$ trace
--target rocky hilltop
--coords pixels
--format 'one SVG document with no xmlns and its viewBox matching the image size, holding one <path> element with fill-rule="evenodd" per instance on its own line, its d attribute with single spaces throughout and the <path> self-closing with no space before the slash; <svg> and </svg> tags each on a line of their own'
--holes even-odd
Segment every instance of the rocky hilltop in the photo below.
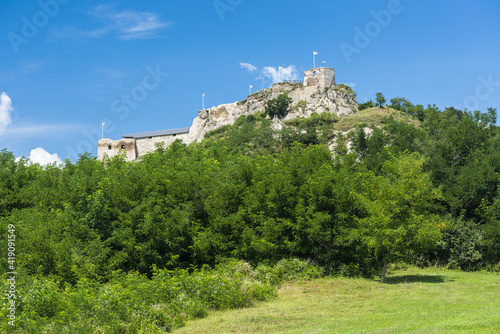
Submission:
<svg viewBox="0 0 500 334">
<path fill-rule="evenodd" d="M 346 85 L 335 83 L 335 71 L 331 68 L 317 68 L 305 72 L 304 82 L 287 82 L 277 83 L 270 87 L 248 96 L 245 100 L 228 104 L 221 105 L 199 111 L 190 128 L 179 129 L 124 135 L 122 139 L 115 141 L 108 139 L 103 139 L 99 141 L 98 157 L 102 158 L 105 154 L 110 157 L 115 155 L 124 150 L 128 160 L 133 160 L 155 149 L 155 143 L 162 142 L 168 145 L 178 138 L 187 144 L 202 141 L 206 133 L 227 124 L 232 124 L 242 115 L 249 115 L 264 111 L 268 102 L 283 94 L 287 94 L 292 101 L 288 114 L 282 119 L 274 118 L 274 128 L 278 130 L 282 128 L 282 122 L 299 117 L 309 117 L 313 113 L 331 113 L 341 118 L 351 115 L 358 111 L 358 106 L 354 92 Z"/>
<path fill-rule="evenodd" d="M 308 117 L 313 113 L 319 113 L 328 112 L 343 117 L 353 114 L 359 109 L 354 95 L 350 93 L 348 88 L 341 86 L 320 87 L 314 86 L 303 86 L 302 84 L 284 83 L 278 83 L 269 89 L 265 89 L 255 94 L 250 95 L 246 100 L 229 104 L 222 105 L 208 109 L 199 111 L 198 116 L 194 119 L 187 138 L 187 143 L 203 140 L 205 133 L 227 124 L 233 124 L 238 117 L 264 111 L 267 102 L 278 97 L 285 92 L 292 100 L 291 110 L 284 119 L 275 118 L 276 127 L 280 128 L 281 122 L 287 120 L 299 117 Z"/>
</svg>

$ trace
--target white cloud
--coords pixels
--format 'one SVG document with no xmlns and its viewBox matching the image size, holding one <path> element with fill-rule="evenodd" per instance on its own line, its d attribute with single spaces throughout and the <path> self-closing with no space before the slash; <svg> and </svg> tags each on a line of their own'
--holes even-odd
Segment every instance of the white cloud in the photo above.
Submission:
<svg viewBox="0 0 500 334">
<path fill-rule="evenodd" d="M 168 22 L 162 22 L 156 13 L 148 12 L 128 11 L 116 12 L 108 6 L 101 6 L 94 7 L 93 15 L 107 22 L 107 26 L 87 33 L 87 37 L 100 37 L 114 30 L 122 40 L 143 39 L 159 38 L 158 31 L 170 25 Z"/>
<path fill-rule="evenodd" d="M 112 33 L 117 34 L 118 38 L 123 40 L 146 39 L 152 39 L 162 37 L 159 33 L 162 29 L 168 27 L 172 23 L 162 21 L 157 13 L 150 12 L 128 11 L 116 11 L 111 6 L 103 5 L 98 5 L 89 14 L 93 16 L 103 25 L 101 27 L 91 30 L 84 30 L 72 27 L 56 28 L 51 31 L 51 36 L 53 39 L 74 38 L 80 36 L 91 38 L 100 38 Z"/>
<path fill-rule="evenodd" d="M 0 96 L 0 135 L 6 134 L 5 133 L 7 128 L 12 122 L 11 115 L 11 111 L 13 111 L 11 98 L 4 92 L 2 92 Z"/>
<path fill-rule="evenodd" d="M 14 126 L 6 130 L 4 134 L 9 136 L 11 138 L 22 138 L 24 139 L 29 138 L 50 137 L 59 136 L 77 131 L 89 126 L 87 126 L 76 124 L 31 124 L 27 123 Z"/>
<path fill-rule="evenodd" d="M 48 153 L 47 151 L 40 147 L 37 148 L 30 151 L 29 161 L 32 163 L 37 163 L 41 165 L 46 165 L 51 164 L 55 162 L 58 164 L 62 164 L 63 162 L 56 153 L 52 154 Z"/>
<path fill-rule="evenodd" d="M 299 76 L 299 74 L 295 66 L 291 65 L 281 70 L 281 75 L 278 68 L 267 66 L 262 70 L 262 77 L 272 79 L 273 83 L 277 83 L 281 81 L 290 80 L 298 80 Z"/>
<path fill-rule="evenodd" d="M 250 72 L 256 71 L 258 69 L 253 65 L 249 63 L 241 62 L 239 63 L 241 64 L 239 64 L 241 68 L 246 70 Z"/>
</svg>

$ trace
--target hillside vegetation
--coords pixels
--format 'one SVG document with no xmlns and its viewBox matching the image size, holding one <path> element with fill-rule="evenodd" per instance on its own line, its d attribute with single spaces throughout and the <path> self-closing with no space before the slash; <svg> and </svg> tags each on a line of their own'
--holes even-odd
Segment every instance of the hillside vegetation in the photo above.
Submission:
<svg viewBox="0 0 500 334">
<path fill-rule="evenodd" d="M 500 197 L 498 193 L 500 166 L 500 140 L 495 108 L 483 113 L 412 105 L 406 99 L 394 98 L 389 106 L 362 105 L 358 114 L 340 119 L 327 112 L 284 122 L 282 130 L 274 130 L 273 121 L 263 113 L 240 117 L 235 123 L 207 133 L 203 142 L 186 146 L 179 141 L 145 156 L 138 162 L 126 162 L 123 155 L 100 161 L 89 154 L 83 154 L 77 162 L 43 167 L 20 160 L 6 150 L 0 151 L 0 235 L 15 235 L 15 259 L 0 258 L 1 267 L 17 271 L 16 328 L 0 323 L 1 331 L 76 333 L 152 333 L 172 330 L 190 319 L 203 316 L 210 310 L 250 306 L 256 301 L 272 298 L 279 284 L 302 273 L 309 277 L 328 275 L 379 277 L 384 282 L 387 265 L 401 262 L 421 266 L 438 265 L 453 269 L 498 271 L 500 267 Z M 3 295 L 0 316 L 5 319 L 9 300 Z M 7 238 L 0 238 L 0 248 L 5 251 L 10 245 Z"/>
</svg>

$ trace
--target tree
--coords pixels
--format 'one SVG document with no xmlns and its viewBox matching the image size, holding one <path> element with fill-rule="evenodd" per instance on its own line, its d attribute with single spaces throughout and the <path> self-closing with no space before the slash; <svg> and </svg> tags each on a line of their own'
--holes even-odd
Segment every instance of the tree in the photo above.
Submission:
<svg viewBox="0 0 500 334">
<path fill-rule="evenodd" d="M 383 94 L 379 92 L 377 93 L 376 94 L 376 100 L 379 107 L 383 107 L 385 105 L 386 101 L 386 100 Z"/>
<path fill-rule="evenodd" d="M 399 111 L 402 111 L 406 113 L 412 114 L 413 105 L 412 105 L 410 101 L 403 97 L 397 97 L 390 100 L 391 104 L 390 107 Z"/>
<path fill-rule="evenodd" d="M 372 255 L 372 260 L 383 260 L 383 269 L 380 283 L 384 282 L 388 262 L 400 259 L 415 252 L 431 249 L 442 236 L 440 230 L 443 226 L 436 215 L 430 213 L 430 206 L 434 200 L 440 199 L 441 195 L 439 190 L 433 187 L 429 173 L 424 173 L 423 169 L 425 161 L 418 153 L 412 154 L 403 154 L 398 159 L 394 157 L 386 162 L 382 168 L 383 176 L 376 176 L 371 173 L 364 173 L 361 177 L 361 184 L 357 194 L 357 198 L 364 212 L 356 220 L 354 228 L 348 230 L 349 238 L 358 242 Z"/>
<path fill-rule="evenodd" d="M 432 170 L 433 182 L 443 187 L 443 194 L 450 213 L 457 217 L 462 216 L 466 219 L 479 219 L 477 210 L 483 201 L 491 203 L 497 191 L 498 175 L 500 171 L 498 161 L 498 149 L 496 121 L 496 109 L 490 109 L 485 113 L 460 111 L 453 108 L 449 108 L 441 112 L 430 107 L 425 110 L 425 119 L 423 127 L 427 135 L 423 143 L 423 151 L 430 158 L 428 167 Z"/>
<path fill-rule="evenodd" d="M 281 94 L 276 98 L 269 101 L 267 103 L 265 110 L 266 114 L 273 118 L 276 116 L 279 118 L 281 118 L 285 117 L 287 113 L 292 100 L 287 94 Z"/>
</svg>

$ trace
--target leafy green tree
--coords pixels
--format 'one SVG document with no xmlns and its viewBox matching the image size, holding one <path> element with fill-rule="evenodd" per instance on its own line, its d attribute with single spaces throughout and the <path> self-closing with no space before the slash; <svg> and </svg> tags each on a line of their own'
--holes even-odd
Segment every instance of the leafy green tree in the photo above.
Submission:
<svg viewBox="0 0 500 334">
<path fill-rule="evenodd" d="M 384 282 L 388 262 L 403 258 L 410 253 L 434 247 L 436 243 L 441 237 L 439 218 L 428 210 L 430 202 L 440 198 L 440 191 L 433 187 L 429 173 L 423 171 L 425 159 L 417 154 L 404 154 L 397 158 L 393 158 L 385 163 L 382 170 L 386 175 L 376 176 L 371 173 L 366 173 L 361 177 L 362 181 L 358 194 L 358 201 L 362 205 L 364 212 L 356 221 L 354 228 L 346 230 L 348 237 L 358 242 L 371 253 L 374 259 L 381 259 L 384 264 L 380 282 Z"/>
<path fill-rule="evenodd" d="M 388 149 L 395 154 L 399 154 L 406 151 L 423 153 L 422 142 L 425 138 L 426 134 L 421 128 L 412 123 L 398 122 L 392 116 L 383 120 L 386 125 L 384 129 L 387 133 L 388 141 L 387 139 Z"/>
<path fill-rule="evenodd" d="M 385 105 L 386 101 L 386 100 L 383 94 L 379 92 L 377 93 L 376 94 L 376 98 L 377 104 L 379 107 L 383 107 Z"/>
<path fill-rule="evenodd" d="M 279 118 L 284 118 L 288 112 L 292 99 L 286 94 L 282 94 L 278 96 L 278 97 L 267 102 L 265 109 L 266 114 L 273 118 L 276 116 Z"/>
<path fill-rule="evenodd" d="M 390 103 L 391 101 L 390 107 L 396 110 L 401 111 L 406 111 L 405 106 L 405 102 L 407 101 L 405 98 L 397 97 L 390 100 Z"/>
<path fill-rule="evenodd" d="M 415 108 L 411 102 L 405 98 L 403 97 L 397 97 L 390 100 L 390 103 L 391 101 L 390 107 L 399 111 L 415 116 L 414 113 L 414 108 Z"/>
<path fill-rule="evenodd" d="M 359 159 L 363 162 L 365 167 L 376 174 L 378 174 L 383 164 L 389 157 L 389 150 L 388 146 L 390 138 L 383 130 L 376 127 L 374 127 L 371 134 L 367 136 L 362 128 L 358 129 L 355 133 L 352 134 L 352 148 L 357 154 Z"/>
<path fill-rule="evenodd" d="M 423 105 L 417 105 L 412 108 L 411 114 L 415 117 L 420 121 L 423 122 L 425 119 L 425 111 Z"/>
<path fill-rule="evenodd" d="M 450 211 L 455 217 L 462 216 L 467 219 L 478 219 L 478 214 L 477 210 L 483 202 L 492 203 L 497 189 L 497 175 L 500 171 L 498 163 L 498 145 L 496 122 L 496 109 L 489 109 L 487 113 L 473 112 L 461 112 L 453 108 L 449 108 L 443 112 L 428 106 L 426 110 L 426 117 L 423 125 L 426 135 L 422 149 L 430 159 L 428 167 L 432 172 L 434 184 L 443 186 L 443 194 Z"/>
</svg>

